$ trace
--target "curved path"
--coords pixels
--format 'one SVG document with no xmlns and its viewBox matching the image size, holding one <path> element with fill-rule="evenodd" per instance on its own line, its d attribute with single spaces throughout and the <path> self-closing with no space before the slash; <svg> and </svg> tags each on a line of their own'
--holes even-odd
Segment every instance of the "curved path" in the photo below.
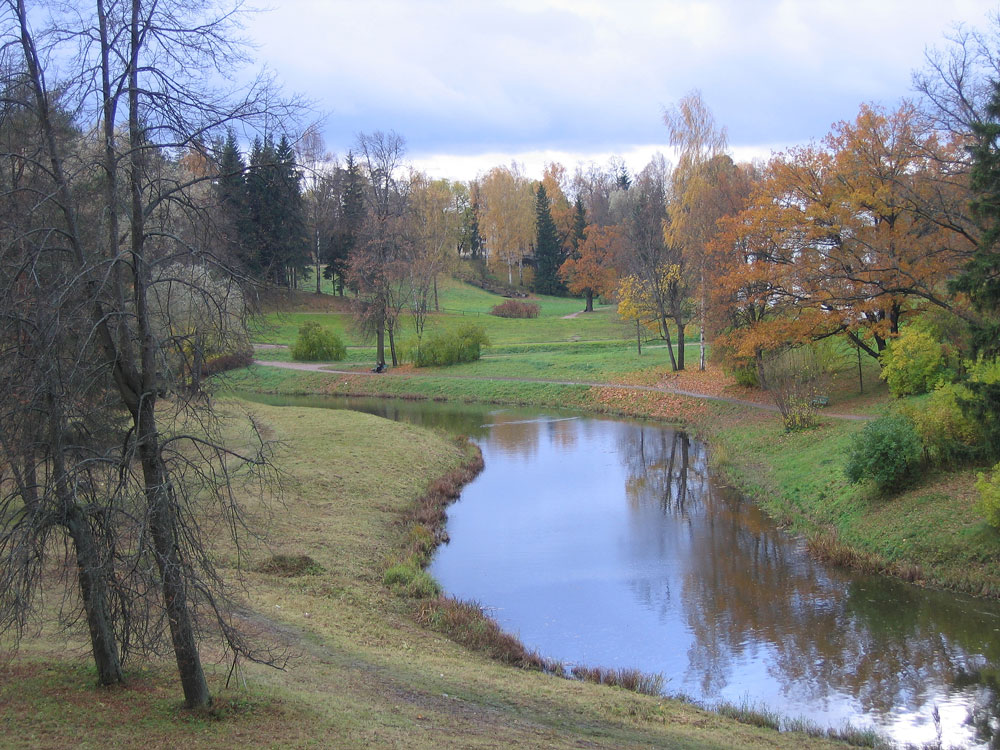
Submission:
<svg viewBox="0 0 1000 750">
<path fill-rule="evenodd" d="M 774 412 L 780 411 L 775 405 L 661 386 L 636 385 L 605 382 L 558 380 L 535 378 L 470 376 L 435 374 L 431 377 L 460 380 L 513 382 L 608 388 L 679 395 L 703 400 L 716 401 Z M 410 373 L 393 373 L 391 370 L 380 374 L 373 373 L 367 370 L 352 370 L 334 369 L 330 364 L 281 361 L 256 360 L 252 363 L 256 365 L 302 371 L 319 372 L 348 375 L 424 377 Z M 871 416 L 824 412 L 825 416 L 837 419 L 857 421 L 869 421 Z"/>
</svg>

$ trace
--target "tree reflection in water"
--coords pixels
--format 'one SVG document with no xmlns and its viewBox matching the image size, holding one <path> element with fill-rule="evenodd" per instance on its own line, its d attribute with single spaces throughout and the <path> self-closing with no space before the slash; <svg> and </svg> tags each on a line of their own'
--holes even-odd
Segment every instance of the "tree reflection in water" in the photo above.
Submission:
<svg viewBox="0 0 1000 750">
<path fill-rule="evenodd" d="M 785 695 L 795 693 L 812 702 L 825 702 L 840 693 L 851 696 L 865 713 L 886 718 L 902 706 L 911 711 L 929 710 L 942 696 L 941 685 L 949 692 L 974 697 L 969 720 L 981 742 L 1000 747 L 996 734 L 998 707 L 997 675 L 1000 656 L 997 615 L 976 602 L 868 576 L 852 576 L 813 562 L 793 540 L 770 524 L 755 507 L 708 477 L 705 449 L 680 432 L 636 426 L 619 436 L 620 455 L 627 472 L 625 487 L 629 509 L 637 519 L 635 544 L 671 545 L 685 556 L 680 601 L 693 640 L 688 651 L 688 671 L 704 696 L 717 695 L 733 678 L 737 662 L 764 655 L 770 677 L 779 682 Z M 655 607 L 664 617 L 673 605 L 669 584 L 655 591 L 648 577 L 635 582 L 633 593 L 643 604 Z M 656 528 L 646 517 L 650 508 L 672 518 L 672 524 Z M 684 528 L 682 539 L 663 530 Z"/>
</svg>

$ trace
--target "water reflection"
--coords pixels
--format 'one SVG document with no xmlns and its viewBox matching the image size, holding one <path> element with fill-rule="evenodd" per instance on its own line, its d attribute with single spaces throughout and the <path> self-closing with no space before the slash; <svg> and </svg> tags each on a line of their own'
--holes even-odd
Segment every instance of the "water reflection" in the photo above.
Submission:
<svg viewBox="0 0 1000 750">
<path fill-rule="evenodd" d="M 543 654 L 566 661 L 664 672 L 670 689 L 707 701 L 753 699 L 789 716 L 804 716 L 822 724 L 874 724 L 906 743 L 935 740 L 934 709 L 939 710 L 943 744 L 998 747 L 997 718 L 1000 714 L 1000 606 L 828 568 L 812 561 L 797 542 L 775 528 L 757 508 L 709 477 L 705 448 L 684 433 L 648 425 L 505 410 L 378 402 L 380 413 L 475 435 L 483 448 L 487 468 L 449 511 L 450 545 L 439 550 L 431 571 L 451 594 L 482 601 L 501 623 Z"/>
</svg>

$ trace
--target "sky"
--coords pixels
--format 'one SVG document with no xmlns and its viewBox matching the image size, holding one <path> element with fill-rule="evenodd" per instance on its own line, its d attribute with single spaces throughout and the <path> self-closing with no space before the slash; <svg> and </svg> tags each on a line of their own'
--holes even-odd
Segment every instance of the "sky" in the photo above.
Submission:
<svg viewBox="0 0 1000 750">
<path fill-rule="evenodd" d="M 854 119 L 862 102 L 892 105 L 913 94 L 910 75 L 923 64 L 928 47 L 944 47 L 956 23 L 988 31 L 999 0 L 413 0 L 274 0 L 273 9 L 252 14 L 244 26 L 258 62 L 274 72 L 286 90 L 310 99 L 329 151 L 343 157 L 360 132 L 394 131 L 406 138 L 408 162 L 434 177 L 468 180 L 498 164 L 521 163 L 529 177 L 540 177 L 544 164 L 556 159 L 572 170 L 579 163 L 605 164 L 613 154 L 622 158 L 636 172 L 658 151 L 671 156 L 662 112 L 695 89 L 727 132 L 731 151 L 738 160 L 768 156 L 771 151 L 823 137 L 835 122 Z"/>
</svg>

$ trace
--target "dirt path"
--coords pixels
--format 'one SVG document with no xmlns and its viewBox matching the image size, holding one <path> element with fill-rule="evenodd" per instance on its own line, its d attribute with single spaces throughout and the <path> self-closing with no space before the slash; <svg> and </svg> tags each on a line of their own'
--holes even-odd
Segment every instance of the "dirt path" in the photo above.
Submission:
<svg viewBox="0 0 1000 750">
<path fill-rule="evenodd" d="M 635 385 L 605 382 L 558 380 L 535 378 L 503 377 L 486 377 L 434 374 L 433 377 L 460 380 L 512 382 L 607 388 L 647 392 L 654 392 L 679 395 L 697 399 L 721 402 L 773 412 L 779 411 L 775 405 L 663 386 Z M 255 359 L 253 363 L 260 366 L 274 367 L 301 371 L 322 372 L 333 374 L 360 375 L 383 377 L 401 376 L 410 377 L 424 377 L 410 373 L 394 373 L 390 371 L 377 375 L 367 370 L 349 370 L 335 369 L 329 364 L 259 360 Z M 864 415 L 842 414 L 824 411 L 824 415 L 832 418 L 855 421 L 867 421 L 872 418 Z"/>
</svg>

